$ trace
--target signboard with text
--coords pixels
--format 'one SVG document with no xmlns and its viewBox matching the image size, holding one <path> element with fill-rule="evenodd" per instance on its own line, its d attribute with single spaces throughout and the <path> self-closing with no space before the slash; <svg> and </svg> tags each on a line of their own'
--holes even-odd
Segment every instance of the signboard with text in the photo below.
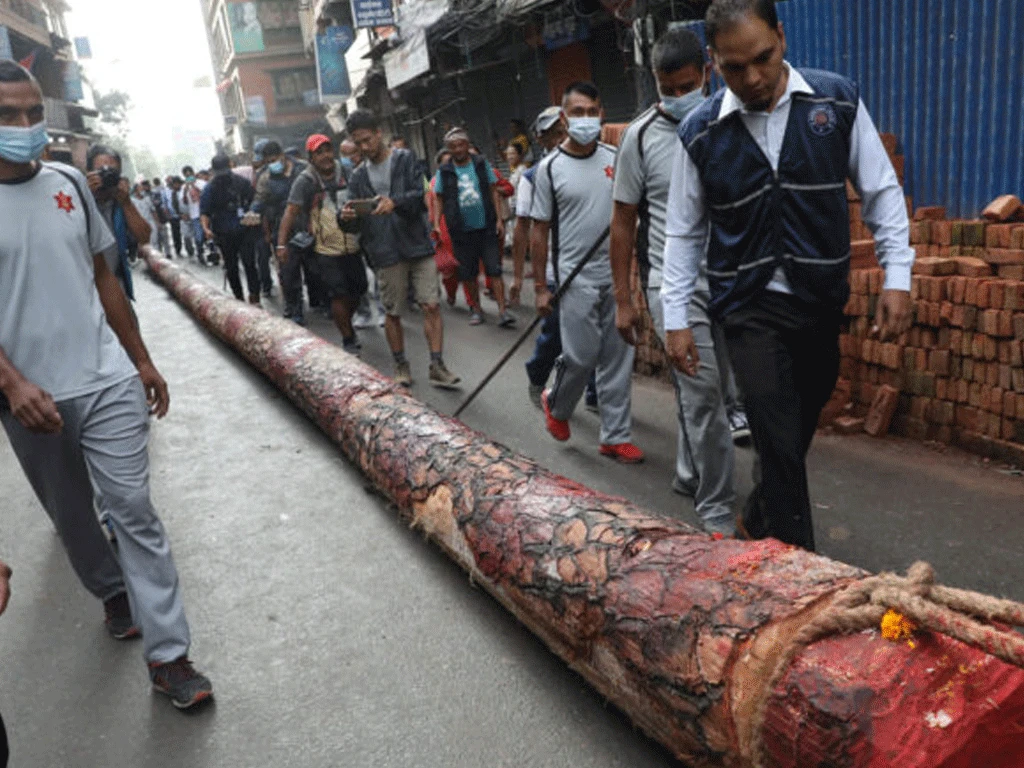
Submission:
<svg viewBox="0 0 1024 768">
<path fill-rule="evenodd" d="M 384 55 L 383 60 L 388 89 L 393 89 L 430 70 L 430 62 L 426 34 L 422 28 L 414 32 L 402 45 Z"/>
<path fill-rule="evenodd" d="M 348 26 L 330 26 L 321 34 L 317 34 L 315 50 L 317 67 L 317 78 L 320 104 L 344 103 L 350 96 L 352 91 L 345 58 L 345 54 L 354 42 L 354 30 Z"/>
<path fill-rule="evenodd" d="M 351 0 L 352 17 L 355 29 L 394 25 L 395 20 L 392 0 Z"/>
</svg>

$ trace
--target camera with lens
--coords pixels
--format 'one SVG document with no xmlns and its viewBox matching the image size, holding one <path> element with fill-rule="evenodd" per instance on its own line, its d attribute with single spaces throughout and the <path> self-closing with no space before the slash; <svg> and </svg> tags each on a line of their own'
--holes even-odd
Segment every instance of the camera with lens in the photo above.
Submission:
<svg viewBox="0 0 1024 768">
<path fill-rule="evenodd" d="M 105 166 L 99 169 L 100 185 L 100 189 L 111 189 L 116 188 L 119 184 L 121 179 L 121 175 L 115 167 L 109 166 Z"/>
</svg>

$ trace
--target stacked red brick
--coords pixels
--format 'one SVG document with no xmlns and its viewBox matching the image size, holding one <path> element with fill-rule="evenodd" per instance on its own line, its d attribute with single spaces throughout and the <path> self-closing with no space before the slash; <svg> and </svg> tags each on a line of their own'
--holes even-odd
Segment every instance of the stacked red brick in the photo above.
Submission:
<svg viewBox="0 0 1024 768">
<path fill-rule="evenodd" d="M 846 432 L 858 425 L 850 420 L 864 414 L 877 397 L 879 387 L 887 384 L 900 392 L 892 430 L 913 437 L 949 442 L 958 441 L 986 453 L 1013 458 L 1024 457 L 1024 360 L 1024 224 L 1012 221 L 1024 212 L 1019 199 L 1007 195 L 990 205 L 982 221 L 948 221 L 942 208 L 919 208 L 911 227 L 911 242 L 917 253 L 912 284 L 915 323 L 911 331 L 893 343 L 880 343 L 870 333 L 884 277 L 880 269 L 854 269 L 851 273 L 852 296 L 845 312 L 851 319 L 850 332 L 841 336 L 841 380 L 825 418 L 846 414 L 838 426 Z"/>
</svg>

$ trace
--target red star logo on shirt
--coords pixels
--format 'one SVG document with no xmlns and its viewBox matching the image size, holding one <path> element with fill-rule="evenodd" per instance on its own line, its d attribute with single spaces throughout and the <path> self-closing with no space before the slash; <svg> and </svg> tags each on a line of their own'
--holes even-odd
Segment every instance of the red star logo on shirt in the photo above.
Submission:
<svg viewBox="0 0 1024 768">
<path fill-rule="evenodd" d="M 73 199 L 67 194 L 62 191 L 53 197 L 57 203 L 58 209 L 65 211 L 70 214 L 74 209 Z"/>
<path fill-rule="evenodd" d="M 609 179 L 614 179 L 614 168 L 611 164 L 605 167 L 604 171 L 606 175 Z"/>
</svg>

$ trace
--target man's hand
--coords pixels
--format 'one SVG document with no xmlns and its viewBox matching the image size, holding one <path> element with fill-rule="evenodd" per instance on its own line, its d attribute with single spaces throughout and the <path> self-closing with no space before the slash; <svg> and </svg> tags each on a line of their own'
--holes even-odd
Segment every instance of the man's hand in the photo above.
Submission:
<svg viewBox="0 0 1024 768">
<path fill-rule="evenodd" d="M 393 213 L 395 209 L 395 203 L 390 197 L 381 197 L 377 207 L 373 212 L 373 215 L 377 216 L 382 215 L 387 215 Z"/>
<path fill-rule="evenodd" d="M 4 613 L 8 604 L 11 592 L 10 589 L 10 579 L 12 575 L 12 569 L 5 563 L 0 560 L 0 616 Z"/>
<path fill-rule="evenodd" d="M 123 205 L 130 202 L 130 186 L 128 180 L 122 177 L 113 191 L 113 198 L 119 203 Z"/>
<path fill-rule="evenodd" d="M 277 245 L 275 251 L 275 258 L 282 267 L 288 262 L 288 247 L 285 245 Z"/>
<path fill-rule="evenodd" d="M 691 329 L 667 331 L 666 335 L 666 351 L 674 367 L 688 376 L 692 377 L 696 375 L 699 369 L 700 359 L 698 349 Z"/>
<path fill-rule="evenodd" d="M 8 399 L 12 413 L 23 426 L 33 432 L 41 434 L 57 434 L 63 429 L 63 420 L 52 397 L 42 389 L 22 378 L 5 393 Z"/>
<path fill-rule="evenodd" d="M 894 339 L 909 330 L 912 322 L 911 309 L 911 297 L 909 291 L 897 290 L 884 290 L 877 310 L 873 332 L 878 333 L 881 341 L 885 342 Z"/>
<path fill-rule="evenodd" d="M 347 203 L 340 212 L 340 219 L 343 221 L 350 221 L 355 220 L 358 216 L 355 210 L 350 203 Z"/>
<path fill-rule="evenodd" d="M 535 302 L 537 311 L 541 316 L 546 317 L 553 311 L 553 296 L 546 286 L 539 284 L 535 286 Z"/>
<path fill-rule="evenodd" d="M 87 183 L 90 190 L 94 195 L 100 190 L 102 182 L 99 171 L 93 171 L 86 174 Z"/>
<path fill-rule="evenodd" d="M 504 247 L 506 230 L 504 221 L 499 219 L 496 226 L 497 236 L 498 236 L 499 248 L 503 249 Z"/>
<path fill-rule="evenodd" d="M 204 227 L 203 230 L 206 238 L 211 241 L 215 241 L 215 235 L 211 229 L 207 227 Z"/>
<path fill-rule="evenodd" d="M 520 278 L 515 278 L 512 283 L 509 290 L 508 304 L 514 307 L 518 307 L 520 304 L 521 295 L 523 280 Z"/>
<path fill-rule="evenodd" d="M 620 334 L 627 344 L 634 346 L 637 344 L 641 317 L 631 299 L 617 303 L 616 308 L 616 326 Z"/>
<path fill-rule="evenodd" d="M 151 362 L 147 362 L 138 367 L 139 374 L 145 389 L 147 401 L 150 408 L 150 414 L 162 419 L 167 414 L 169 407 L 169 391 L 165 381 Z"/>
</svg>

